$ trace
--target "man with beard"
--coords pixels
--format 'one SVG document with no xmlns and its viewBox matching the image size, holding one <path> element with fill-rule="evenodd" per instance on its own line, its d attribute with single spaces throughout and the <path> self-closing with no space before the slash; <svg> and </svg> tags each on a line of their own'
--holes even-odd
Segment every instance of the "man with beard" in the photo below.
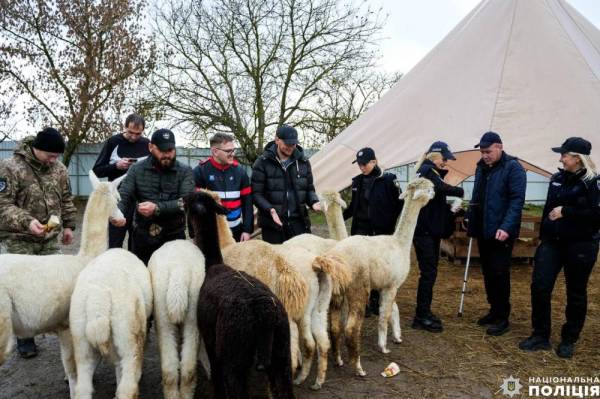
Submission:
<svg viewBox="0 0 600 399">
<path fill-rule="evenodd" d="M 149 146 L 150 156 L 130 167 L 127 176 L 122 183 L 119 189 L 121 197 L 119 207 L 123 213 L 131 206 L 135 206 L 135 211 L 133 219 L 132 252 L 147 264 L 153 252 L 166 242 L 177 239 L 185 239 L 185 216 L 183 206 L 183 196 L 194 191 L 194 182 L 191 167 L 176 161 L 175 137 L 172 131 L 165 129 L 159 129 L 153 133 Z"/>
</svg>

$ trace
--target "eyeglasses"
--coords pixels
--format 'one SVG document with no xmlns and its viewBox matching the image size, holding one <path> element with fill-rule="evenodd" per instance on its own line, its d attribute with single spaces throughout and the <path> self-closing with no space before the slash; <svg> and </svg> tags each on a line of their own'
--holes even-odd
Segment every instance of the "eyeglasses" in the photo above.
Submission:
<svg viewBox="0 0 600 399">
<path fill-rule="evenodd" d="M 219 148 L 215 148 L 218 150 L 222 151 L 228 155 L 234 155 L 236 153 L 236 149 L 234 148 L 235 149 L 230 149 L 226 150 Z"/>
</svg>

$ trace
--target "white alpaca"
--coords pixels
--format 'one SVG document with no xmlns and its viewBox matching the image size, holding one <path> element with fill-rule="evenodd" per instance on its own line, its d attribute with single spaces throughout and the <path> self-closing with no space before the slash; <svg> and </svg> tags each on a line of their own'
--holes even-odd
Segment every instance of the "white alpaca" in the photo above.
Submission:
<svg viewBox="0 0 600 399">
<path fill-rule="evenodd" d="M 161 362 L 163 392 L 165 399 L 193 399 L 196 383 L 196 368 L 199 345 L 199 335 L 197 323 L 197 314 L 198 296 L 205 277 L 205 261 L 204 256 L 197 246 L 190 241 L 182 240 L 176 240 L 166 243 L 154 252 L 148 263 L 148 268 L 150 272 L 154 298 L 154 312 Z"/>
<path fill-rule="evenodd" d="M 117 206 L 119 198 L 117 187 L 120 180 L 109 183 L 99 181 L 90 170 L 90 179 L 94 189 L 87 202 L 83 220 L 80 249 L 77 255 L 47 255 L 43 256 L 8 254 L 0 255 L 0 365 L 4 362 L 13 347 L 13 334 L 22 337 L 30 337 L 41 333 L 56 332 L 59 338 L 63 365 L 70 384 L 71 395 L 73 397 L 76 377 L 68 319 L 71 295 L 78 275 L 91 259 L 105 251 L 108 246 L 108 217 L 124 218 Z"/>
<path fill-rule="evenodd" d="M 339 193 L 335 191 L 325 191 L 320 196 L 321 204 L 327 223 L 330 238 L 325 238 L 312 234 L 301 234 L 290 239 L 285 243 L 303 248 L 317 255 L 321 255 L 337 244 L 337 241 L 347 238 L 348 235 L 343 217 L 343 209 L 346 208 L 346 204 L 342 199 Z"/>
<path fill-rule="evenodd" d="M 409 183 L 406 190 L 401 196 L 405 201 L 402 212 L 393 235 L 367 236 L 352 236 L 339 242 L 327 254 L 338 256 L 345 260 L 352 270 L 352 281 L 344 293 L 344 298 L 336 296 L 332 299 L 331 318 L 334 352 L 338 365 L 342 365 L 340 350 L 342 340 L 341 327 L 341 307 L 344 300 L 348 303 L 348 315 L 345 327 L 345 332 L 351 363 L 360 377 L 366 375 L 360 363 L 360 338 L 365 306 L 371 289 L 380 290 L 381 294 L 378 327 L 378 346 L 383 353 L 389 353 L 387 346 L 387 326 L 391 322 L 394 343 L 401 343 L 398 307 L 395 301 L 397 291 L 407 277 L 410 267 L 410 251 L 415 227 L 420 209 L 434 196 L 433 184 L 428 179 L 418 178 Z"/>
<path fill-rule="evenodd" d="M 120 248 L 115 248 L 107 251 L 97 257 L 79 274 L 71 300 L 71 307 L 69 316 L 77 371 L 77 384 L 75 390 L 75 398 L 80 399 L 92 398 L 93 389 L 92 378 L 100 356 L 108 359 L 115 365 L 117 380 L 116 399 L 133 399 L 138 397 L 138 385 L 142 370 L 143 354 L 147 328 L 147 318 L 152 314 L 152 289 L 149 272 L 143 262 L 130 252 Z"/>
</svg>

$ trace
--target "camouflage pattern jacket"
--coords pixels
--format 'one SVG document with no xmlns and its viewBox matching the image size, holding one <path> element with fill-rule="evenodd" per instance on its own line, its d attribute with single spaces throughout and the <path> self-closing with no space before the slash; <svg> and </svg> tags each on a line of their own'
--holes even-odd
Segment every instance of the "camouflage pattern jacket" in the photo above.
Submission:
<svg viewBox="0 0 600 399">
<path fill-rule="evenodd" d="M 66 167 L 60 162 L 47 166 L 39 162 L 35 157 L 30 145 L 34 137 L 26 137 L 15 150 L 14 155 L 10 158 L 0 161 L 0 239 L 21 240 L 40 243 L 49 241 L 57 236 L 62 229 L 57 228 L 49 232 L 43 237 L 36 237 L 29 232 L 29 224 L 35 218 L 43 224 L 47 223 L 50 216 L 55 215 L 59 217 L 62 223 L 62 227 L 74 229 L 76 224 L 76 210 L 70 188 L 69 177 Z"/>
</svg>

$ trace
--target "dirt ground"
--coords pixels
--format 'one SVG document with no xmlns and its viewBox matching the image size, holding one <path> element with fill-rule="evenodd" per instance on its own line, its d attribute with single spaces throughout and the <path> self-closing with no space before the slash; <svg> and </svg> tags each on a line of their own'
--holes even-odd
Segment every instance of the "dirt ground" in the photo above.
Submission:
<svg viewBox="0 0 600 399">
<path fill-rule="evenodd" d="M 523 394 L 515 397 L 526 397 L 529 378 L 560 377 L 600 377 L 600 269 L 595 267 L 589 286 L 589 304 L 586 325 L 572 360 L 559 359 L 552 351 L 525 353 L 517 349 L 518 341 L 530 334 L 530 307 L 529 290 L 531 267 L 525 264 L 516 264 L 512 269 L 512 300 L 511 331 L 500 337 L 488 337 L 475 322 L 487 309 L 481 273 L 476 263 L 471 269 L 464 316 L 458 319 L 457 312 L 464 268 L 441 261 L 434 296 L 433 310 L 443 321 L 445 330 L 439 335 L 410 328 L 415 305 L 418 269 L 413 257 L 409 277 L 399 291 L 397 299 L 401 315 L 403 343 L 398 345 L 388 342 L 392 353 L 384 355 L 377 351 L 377 323 L 374 317 L 366 318 L 363 330 L 362 363 L 368 377 L 356 377 L 349 365 L 339 368 L 332 365 L 331 359 L 326 382 L 321 391 L 313 392 L 309 388 L 315 377 L 313 372 L 306 383 L 294 390 L 298 398 L 482 398 L 503 397 L 500 387 L 504 379 L 512 375 L 524 385 Z M 22 360 L 15 352 L 0 369 L 0 398 L 68 398 L 68 386 L 64 381 L 57 340 L 52 334 L 37 337 L 40 352 L 37 358 Z M 162 398 L 159 357 L 156 338 L 152 329 L 147 343 L 140 389 L 140 398 Z M 96 372 L 94 380 L 95 398 L 113 398 L 115 390 L 115 377 L 112 367 L 103 361 Z M 561 324 L 564 320 L 564 280 L 561 274 L 555 288 L 553 306 L 553 345 L 558 343 Z M 196 398 L 211 398 L 209 383 L 201 369 Z M 378 374 L 392 361 L 400 365 L 400 374 L 387 380 Z M 64 251 L 74 252 L 78 243 Z M 325 229 L 317 228 L 317 233 L 321 234 Z"/>
</svg>

